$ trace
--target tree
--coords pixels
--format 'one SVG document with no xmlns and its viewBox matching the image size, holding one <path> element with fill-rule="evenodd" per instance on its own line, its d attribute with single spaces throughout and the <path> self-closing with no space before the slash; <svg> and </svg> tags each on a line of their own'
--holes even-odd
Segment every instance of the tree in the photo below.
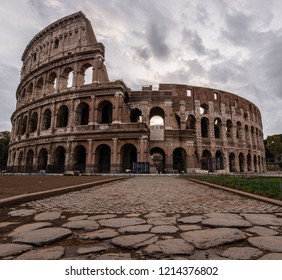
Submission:
<svg viewBox="0 0 282 280">
<path fill-rule="evenodd" d="M 282 134 L 278 135 L 276 135 L 268 136 L 265 142 L 266 154 L 266 158 L 274 163 L 278 163 L 281 162 L 282 152 Z"/>
<path fill-rule="evenodd" d="M 4 131 L 0 132 L 0 170 L 5 170 L 7 166 L 8 154 L 8 148 L 10 140 L 11 133 L 8 131 Z"/>
</svg>

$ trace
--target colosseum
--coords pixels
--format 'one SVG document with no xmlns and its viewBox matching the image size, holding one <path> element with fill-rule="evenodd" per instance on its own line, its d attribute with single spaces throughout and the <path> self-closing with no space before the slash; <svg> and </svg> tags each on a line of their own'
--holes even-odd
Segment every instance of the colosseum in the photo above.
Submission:
<svg viewBox="0 0 282 280">
<path fill-rule="evenodd" d="M 234 94 L 220 90 L 180 84 L 160 84 L 156 90 L 150 85 L 142 86 L 141 90 L 133 91 L 121 80 L 110 81 L 105 64 L 105 46 L 97 41 L 90 22 L 82 12 L 77 12 L 53 23 L 37 34 L 28 44 L 22 55 L 21 79 L 16 94 L 17 103 L 16 109 L 11 118 L 13 128 L 9 150 L 8 170 L 12 172 L 45 173 L 61 173 L 75 171 L 88 174 L 97 173 L 167 173 L 216 172 L 221 173 L 262 172 L 266 170 L 261 115 L 259 109 L 251 102 Z"/>
</svg>

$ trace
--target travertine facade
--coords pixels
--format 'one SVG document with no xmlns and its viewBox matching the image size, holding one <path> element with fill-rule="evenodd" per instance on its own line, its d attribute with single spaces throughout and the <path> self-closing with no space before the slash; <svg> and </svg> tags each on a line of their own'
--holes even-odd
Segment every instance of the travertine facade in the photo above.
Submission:
<svg viewBox="0 0 282 280">
<path fill-rule="evenodd" d="M 55 22 L 36 35 L 27 46 L 22 57 L 23 64 L 20 83 L 17 90 L 17 107 L 12 117 L 13 130 L 9 153 L 8 169 L 12 172 L 64 172 L 68 170 L 77 170 L 88 173 L 105 172 L 124 172 L 128 171 L 139 172 L 196 172 L 202 170 L 221 172 L 265 172 L 265 158 L 261 117 L 259 109 L 249 101 L 238 96 L 224 91 L 186 85 L 160 84 L 156 91 L 150 86 L 143 86 L 141 91 L 132 91 L 121 80 L 110 81 L 104 64 L 105 54 L 104 45 L 97 41 L 90 23 L 83 13 L 79 12 Z"/>
</svg>

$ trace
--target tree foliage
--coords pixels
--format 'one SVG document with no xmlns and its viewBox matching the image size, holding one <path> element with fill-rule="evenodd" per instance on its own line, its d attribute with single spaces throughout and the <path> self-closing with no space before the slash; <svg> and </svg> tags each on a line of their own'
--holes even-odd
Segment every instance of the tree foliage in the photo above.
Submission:
<svg viewBox="0 0 282 280">
<path fill-rule="evenodd" d="M 276 135 L 268 136 L 266 140 L 265 139 L 266 157 L 268 161 L 269 162 L 277 163 L 281 162 L 282 154 L 282 134 L 278 135 Z"/>
<path fill-rule="evenodd" d="M 0 170 L 2 170 L 6 169 L 8 157 L 8 147 L 10 139 L 11 133 L 8 131 L 4 131 L 0 132 Z"/>
</svg>

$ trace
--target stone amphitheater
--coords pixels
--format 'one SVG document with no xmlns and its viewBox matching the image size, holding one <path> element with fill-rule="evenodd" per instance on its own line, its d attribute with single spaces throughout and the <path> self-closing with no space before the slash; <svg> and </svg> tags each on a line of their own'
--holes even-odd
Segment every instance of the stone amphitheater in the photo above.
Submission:
<svg viewBox="0 0 282 280">
<path fill-rule="evenodd" d="M 8 172 L 49 173 L 61 173 L 74 170 L 83 173 L 170 173 L 203 172 L 233 173 L 246 172 L 264 172 L 266 168 L 262 123 L 260 111 L 254 104 L 243 98 L 225 91 L 180 84 L 160 84 L 157 90 L 150 85 L 144 86 L 138 91 L 130 89 L 122 80 L 110 81 L 105 64 L 105 47 L 96 38 L 90 22 L 81 11 L 52 23 L 36 35 L 28 44 L 22 55 L 21 79 L 16 92 L 17 103 L 16 109 L 11 118 L 13 128 L 9 151 Z"/>
</svg>

